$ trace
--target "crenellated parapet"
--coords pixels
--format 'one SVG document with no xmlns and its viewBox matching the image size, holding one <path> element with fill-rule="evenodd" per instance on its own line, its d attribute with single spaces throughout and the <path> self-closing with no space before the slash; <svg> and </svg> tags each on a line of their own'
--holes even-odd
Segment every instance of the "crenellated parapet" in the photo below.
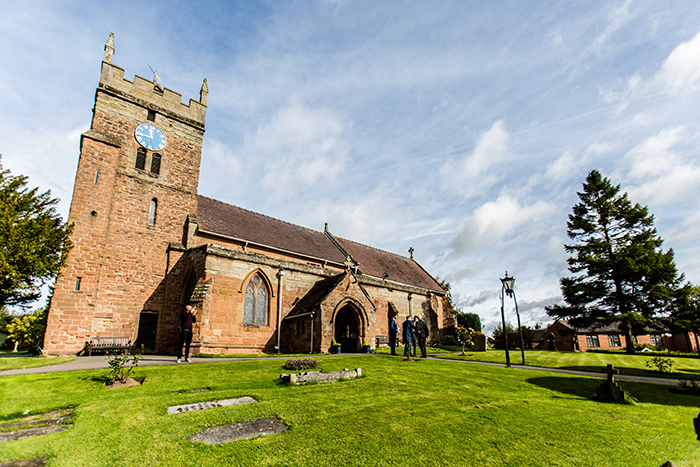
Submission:
<svg viewBox="0 0 700 467">
<path fill-rule="evenodd" d="M 153 81 L 137 75 L 130 81 L 124 77 L 124 69 L 103 60 L 98 92 L 104 92 L 150 110 L 166 115 L 167 117 L 204 130 L 207 105 L 191 98 L 188 104 L 183 103 L 181 94 L 172 90 L 155 85 Z M 208 91 L 208 86 L 206 92 L 201 93 L 205 102 Z M 205 80 L 203 87 L 207 85 Z"/>
</svg>

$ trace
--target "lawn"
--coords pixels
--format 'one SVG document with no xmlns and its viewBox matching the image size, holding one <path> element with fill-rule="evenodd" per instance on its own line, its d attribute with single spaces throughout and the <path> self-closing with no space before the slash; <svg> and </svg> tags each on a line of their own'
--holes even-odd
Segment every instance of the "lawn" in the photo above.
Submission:
<svg viewBox="0 0 700 467">
<path fill-rule="evenodd" d="M 48 357 L 37 356 L 35 357 L 19 356 L 15 357 L 4 356 L 0 358 L 0 371 L 17 369 L 30 368 L 52 365 L 74 360 L 76 358 Z"/>
<path fill-rule="evenodd" d="M 620 370 L 620 374 L 643 376 L 678 378 L 690 375 L 700 375 L 700 358 L 693 356 L 686 357 L 674 356 L 661 358 L 670 358 L 673 364 L 671 373 L 661 373 L 647 367 L 646 363 L 651 361 L 653 357 L 640 353 L 633 355 L 617 353 L 571 352 L 558 351 L 526 350 L 525 355 L 526 364 L 530 366 L 568 369 L 593 372 L 601 372 L 607 364 L 611 364 L 616 368 Z M 466 360 L 505 363 L 506 359 L 504 350 L 490 350 L 486 352 L 477 352 L 467 351 L 465 356 L 460 356 L 461 352 L 448 355 L 433 355 L 437 357 Z M 510 351 L 511 364 L 518 365 L 522 364 L 521 350 Z"/>
<path fill-rule="evenodd" d="M 275 466 L 280 465 L 317 466 L 463 466 L 467 465 L 520 466 L 654 466 L 671 459 L 678 467 L 696 465 L 700 455 L 700 443 L 695 438 L 692 419 L 699 413 L 700 397 L 671 393 L 667 387 L 622 381 L 619 385 L 632 393 L 638 403 L 631 405 L 597 403 L 590 399 L 600 380 L 512 368 L 490 367 L 438 360 L 403 361 L 399 358 L 380 355 L 358 355 L 321 359 L 325 371 L 362 367 L 362 379 L 296 387 L 278 384 L 283 361 L 266 359 L 159 367 L 137 368 L 136 377 L 146 377 L 142 386 L 113 389 L 104 387 L 105 370 L 0 377 L 0 392 L 3 396 L 0 420 L 11 421 L 26 412 L 37 413 L 70 406 L 75 407 L 73 426 L 65 432 L 3 443 L 0 462 L 36 457 L 49 457 L 49 466 Z M 187 437 L 211 426 L 238 422 L 276 415 L 290 427 L 286 433 L 214 446 L 188 442 Z M 166 414 L 167 406 L 237 397 L 253 396 L 259 403 L 171 415 Z M 192 393 L 200 388 L 210 388 L 209 392 Z"/>
</svg>

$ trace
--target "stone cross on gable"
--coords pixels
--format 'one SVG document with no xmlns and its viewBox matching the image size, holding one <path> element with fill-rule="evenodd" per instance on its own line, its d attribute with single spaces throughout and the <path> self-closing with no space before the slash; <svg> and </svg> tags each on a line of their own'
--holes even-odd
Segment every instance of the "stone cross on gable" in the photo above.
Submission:
<svg viewBox="0 0 700 467">
<path fill-rule="evenodd" d="M 413 258 L 414 248 L 412 247 L 410 247 L 408 251 L 409 251 L 410 257 L 410 259 L 415 259 Z"/>
<path fill-rule="evenodd" d="M 606 369 L 605 372 L 606 372 L 608 376 L 608 380 L 607 380 L 610 384 L 614 383 L 614 376 L 615 374 L 619 374 L 619 370 L 614 368 L 612 364 L 608 364 Z"/>
</svg>

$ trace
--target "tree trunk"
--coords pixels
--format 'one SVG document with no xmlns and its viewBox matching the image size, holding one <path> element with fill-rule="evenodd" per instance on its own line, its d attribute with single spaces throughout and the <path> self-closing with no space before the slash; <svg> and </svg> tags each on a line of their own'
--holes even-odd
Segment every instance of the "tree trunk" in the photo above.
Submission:
<svg viewBox="0 0 700 467">
<path fill-rule="evenodd" d="M 631 355 L 635 354 L 634 342 L 630 323 L 625 320 L 623 325 L 625 329 L 626 341 L 626 353 Z"/>
</svg>

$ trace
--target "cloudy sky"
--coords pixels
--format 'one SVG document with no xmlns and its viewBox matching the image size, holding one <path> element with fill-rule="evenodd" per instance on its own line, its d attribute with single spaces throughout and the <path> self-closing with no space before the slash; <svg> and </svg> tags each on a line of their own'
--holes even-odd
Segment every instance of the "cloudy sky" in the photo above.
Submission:
<svg viewBox="0 0 700 467">
<path fill-rule="evenodd" d="M 79 151 L 79 135 L 88 129 L 104 44 L 113 31 L 117 48 L 112 62 L 126 70 L 125 77 L 153 77 L 148 65 L 156 69 L 165 86 L 181 93 L 185 102 L 197 97 L 204 77 L 210 89 L 199 193 L 320 231 L 327 221 L 331 233 L 403 255 L 415 247 L 415 258 L 434 275 L 451 282 L 455 300 L 463 311 L 478 313 L 489 330 L 500 318 L 500 280 L 506 270 L 514 276 L 523 324 L 549 323 L 543 307 L 561 300 L 559 280 L 566 273 L 566 220 L 588 171 L 597 168 L 655 214 L 657 229 L 690 281 L 700 284 L 700 4 L 697 0 L 651 1 L 400 1 L 320 0 L 271 2 L 235 1 L 0 1 L 0 150 L 3 166 L 61 199 L 60 210 L 67 217 Z M 508 320 L 515 321 L 512 303 L 507 303 Z"/>
</svg>

